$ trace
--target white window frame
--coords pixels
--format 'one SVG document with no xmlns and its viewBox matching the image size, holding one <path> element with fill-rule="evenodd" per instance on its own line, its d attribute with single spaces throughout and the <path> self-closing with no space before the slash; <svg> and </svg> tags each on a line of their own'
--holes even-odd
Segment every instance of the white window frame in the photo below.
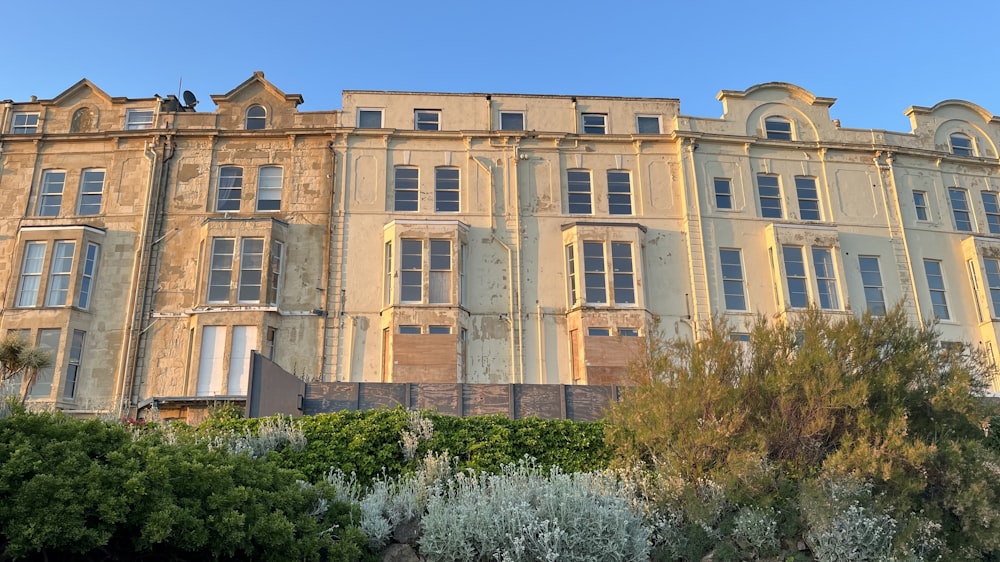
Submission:
<svg viewBox="0 0 1000 562">
<path fill-rule="evenodd" d="M 762 218 L 784 219 L 784 208 L 780 176 L 773 174 L 758 173 L 757 176 L 758 201 Z M 768 184 L 772 177 L 774 181 L 774 185 L 766 185 L 762 186 L 761 181 L 764 178 L 768 178 Z M 764 206 L 765 200 L 769 202 L 776 202 L 776 213 L 773 205 Z M 767 190 L 765 194 L 764 188 Z"/>
<path fill-rule="evenodd" d="M 609 169 L 607 173 L 608 203 L 608 211 L 610 215 L 625 216 L 630 216 L 634 214 L 633 205 L 631 173 L 629 170 L 617 169 Z"/>
<path fill-rule="evenodd" d="M 981 197 L 985 214 L 988 231 L 992 234 L 1000 234 L 1000 201 L 996 192 L 988 191 L 981 191 Z"/>
<path fill-rule="evenodd" d="M 420 173 L 419 168 L 412 166 L 394 166 L 393 193 L 393 212 L 419 212 L 419 189 Z M 413 173 L 413 177 L 407 177 L 411 170 Z M 405 170 L 407 174 L 402 174 Z M 400 196 L 405 194 L 405 198 Z"/>
<path fill-rule="evenodd" d="M 499 112 L 499 130 L 522 131 L 526 131 L 526 113 L 523 111 L 511 111 L 503 110 Z M 504 126 L 505 116 L 509 116 L 513 117 L 515 116 L 519 117 L 521 126 L 518 128 Z"/>
<path fill-rule="evenodd" d="M 77 306 L 81 309 L 88 310 L 94 293 L 97 271 L 100 255 L 100 245 L 93 243 L 87 243 L 82 258 L 83 262 L 82 269 L 82 274 L 77 293 Z"/>
<path fill-rule="evenodd" d="M 622 308 L 630 308 L 638 305 L 638 290 L 636 270 L 636 253 L 632 242 L 615 240 L 611 241 L 586 239 L 577 244 L 566 244 L 566 261 L 570 306 L 576 306 L 577 295 L 584 295 L 581 304 L 588 306 L 606 306 Z M 576 265 L 582 261 L 582 276 L 580 276 Z M 578 247 L 580 255 L 575 255 Z"/>
<path fill-rule="evenodd" d="M 40 113 L 36 112 L 14 112 L 12 115 L 10 130 L 10 134 L 36 134 L 38 129 Z"/>
<path fill-rule="evenodd" d="M 357 128 L 362 129 L 379 129 L 384 128 L 384 110 L 381 108 L 358 108 L 357 119 Z M 374 127 L 365 123 L 366 117 L 370 117 L 377 114 L 378 118 L 378 125 Z"/>
<path fill-rule="evenodd" d="M 260 304 L 263 300 L 265 288 L 265 265 L 264 258 L 266 250 L 266 239 L 262 237 L 241 237 L 239 247 L 239 273 L 236 298 L 238 304 Z"/>
<path fill-rule="evenodd" d="M 933 312 L 936 317 L 943 321 L 951 321 L 950 310 L 947 300 L 947 286 L 944 280 L 942 265 L 942 260 L 923 258 L 924 271 Z M 941 298 L 936 300 L 936 296 Z"/>
<path fill-rule="evenodd" d="M 68 355 L 68 360 L 64 383 L 63 400 L 74 400 L 76 395 L 82 361 L 83 349 L 85 344 L 86 332 L 79 330 L 73 330 Z"/>
<path fill-rule="evenodd" d="M 715 198 L 716 209 L 729 211 L 734 210 L 732 186 L 732 179 L 725 177 L 717 177 L 713 179 L 713 190 Z"/>
<path fill-rule="evenodd" d="M 811 247 L 811 255 L 816 287 L 816 300 L 821 310 L 841 310 L 839 291 L 839 284 L 837 278 L 837 268 L 833 248 L 827 247 Z"/>
<path fill-rule="evenodd" d="M 966 134 L 959 132 L 949 134 L 949 145 L 952 154 L 960 156 L 976 156 L 976 149 L 974 141 L 972 137 Z M 955 143 L 957 139 L 959 142 Z"/>
<path fill-rule="evenodd" d="M 581 134 L 588 134 L 603 135 L 608 134 L 608 113 L 593 113 L 589 112 L 581 114 Z"/>
<path fill-rule="evenodd" d="M 788 307 L 792 309 L 803 309 L 808 307 L 809 301 L 809 286 L 807 270 L 803 246 L 789 245 L 782 245 L 781 249 L 786 281 L 786 286 L 788 298 Z"/>
<path fill-rule="evenodd" d="M 61 211 L 63 197 L 65 189 L 66 172 L 63 170 L 44 170 L 39 191 L 39 196 L 37 208 L 37 216 L 44 217 L 55 217 L 59 215 Z"/>
<path fill-rule="evenodd" d="M 799 208 L 799 219 L 805 221 L 819 221 L 823 220 L 822 211 L 819 198 L 819 192 L 817 182 L 817 178 L 810 176 L 795 176 L 794 180 L 795 184 Z"/>
<path fill-rule="evenodd" d="M 744 270 L 742 258 L 742 250 L 738 248 L 720 248 L 719 253 L 721 277 L 723 288 L 723 298 L 726 311 L 743 312 L 748 311 Z"/>
<path fill-rule="evenodd" d="M 792 120 L 779 115 L 772 115 L 764 118 L 764 135 L 766 139 L 773 140 L 795 140 L 795 130 Z"/>
<path fill-rule="evenodd" d="M 25 243 L 17 291 L 14 306 L 18 308 L 32 308 L 37 306 L 43 283 L 45 261 L 48 253 L 48 243 L 44 241 L 29 241 Z"/>
<path fill-rule="evenodd" d="M 1000 259 L 996 258 L 983 258 L 986 285 L 989 293 L 989 299 L 991 304 L 990 309 L 993 320 L 994 319 L 1000 318 Z"/>
<path fill-rule="evenodd" d="M 414 109 L 414 130 L 421 131 L 438 131 L 442 130 L 442 125 L 441 121 L 442 115 L 442 111 L 438 109 Z"/>
<path fill-rule="evenodd" d="M 662 134 L 662 123 L 660 115 L 642 114 L 636 114 L 636 128 L 637 134 Z M 644 120 L 647 124 L 651 121 L 655 122 L 655 132 L 643 131 L 643 127 L 642 124 Z"/>
<path fill-rule="evenodd" d="M 77 214 L 83 216 L 97 215 L 100 214 L 103 202 L 103 191 L 106 173 L 104 169 L 84 169 L 81 173 L 80 187 L 77 205 Z"/>
<path fill-rule="evenodd" d="M 145 130 L 153 128 L 155 117 L 155 109 L 137 109 L 127 109 L 126 112 L 124 130 Z"/>
<path fill-rule="evenodd" d="M 235 264 L 235 254 L 237 246 L 237 237 L 217 237 L 212 239 L 209 251 L 209 272 L 206 295 L 206 302 L 210 304 L 227 304 L 231 302 L 232 292 L 233 269 Z M 232 247 L 227 251 L 219 246 L 226 243 Z M 222 294 L 224 288 L 224 298 L 220 298 Z M 213 289 L 217 290 L 213 296 Z"/>
<path fill-rule="evenodd" d="M 224 166 L 220 166 L 217 181 L 215 208 L 215 212 L 240 212 L 242 205 L 243 186 L 244 176 L 244 169 L 240 166 L 235 166 L 228 165 Z M 231 173 L 238 170 L 238 174 Z"/>
<path fill-rule="evenodd" d="M 567 209 L 569 214 L 584 215 L 593 215 L 593 182 L 592 171 L 588 169 L 567 169 Z"/>
<path fill-rule="evenodd" d="M 930 209 L 928 204 L 927 191 L 915 190 L 912 193 L 916 220 L 920 222 L 930 222 Z"/>
<path fill-rule="evenodd" d="M 49 366 L 38 370 L 28 396 L 31 399 L 46 399 L 51 397 L 54 383 L 55 373 L 57 362 L 54 360 Z M 61 344 L 62 330 L 59 328 L 42 328 L 37 331 L 37 337 L 36 346 L 52 353 L 54 359 L 57 355 Z"/>
<path fill-rule="evenodd" d="M 281 210 L 281 204 L 283 188 L 283 167 L 275 165 L 266 165 L 258 168 L 256 203 L 256 210 L 259 212 L 277 212 Z M 277 171 L 276 175 L 272 172 Z"/>
<path fill-rule="evenodd" d="M 884 294 L 884 285 L 881 273 L 879 256 L 875 255 L 858 255 L 859 268 L 866 305 L 869 312 L 875 316 L 884 316 L 886 313 L 886 304 Z"/>
<path fill-rule="evenodd" d="M 461 211 L 461 176 L 459 167 L 445 166 L 440 166 L 435 168 L 435 212 L 440 213 L 457 213 Z"/>
<path fill-rule="evenodd" d="M 246 109 L 244 117 L 244 130 L 266 130 L 268 113 L 267 108 L 259 104 L 253 104 Z"/>
<path fill-rule="evenodd" d="M 957 187 L 948 187 L 949 203 L 951 207 L 955 229 L 961 232 L 975 232 L 975 227 L 974 218 L 969 203 L 968 193 L 965 189 Z"/>
<path fill-rule="evenodd" d="M 65 307 L 70 301 L 70 289 L 72 285 L 76 252 L 76 241 L 70 240 L 59 240 L 54 242 L 49 267 L 45 300 L 45 307 Z"/>
</svg>

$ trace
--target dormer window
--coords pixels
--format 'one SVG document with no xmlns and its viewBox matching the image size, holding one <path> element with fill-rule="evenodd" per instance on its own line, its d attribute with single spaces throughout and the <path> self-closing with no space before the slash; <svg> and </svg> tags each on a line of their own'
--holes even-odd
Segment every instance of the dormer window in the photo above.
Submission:
<svg viewBox="0 0 1000 562">
<path fill-rule="evenodd" d="M 773 140 L 792 140 L 792 126 L 791 121 L 783 117 L 777 116 L 773 116 L 765 119 L 764 125 L 765 131 L 765 138 Z"/>
<path fill-rule="evenodd" d="M 246 130 L 260 130 L 265 128 L 266 116 L 266 112 L 265 108 L 259 105 L 253 105 L 248 108 L 246 112 L 245 127 Z"/>
<path fill-rule="evenodd" d="M 975 156 L 974 148 L 972 140 L 969 136 L 961 133 L 952 133 L 950 137 L 951 152 L 955 155 L 964 156 Z"/>
</svg>

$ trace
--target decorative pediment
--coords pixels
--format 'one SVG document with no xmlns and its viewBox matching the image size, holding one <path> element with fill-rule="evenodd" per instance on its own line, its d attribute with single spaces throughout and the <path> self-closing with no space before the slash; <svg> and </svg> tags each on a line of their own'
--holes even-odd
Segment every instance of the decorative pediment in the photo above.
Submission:
<svg viewBox="0 0 1000 562">
<path fill-rule="evenodd" d="M 63 107 L 69 107 L 80 103 L 88 98 L 97 98 L 103 104 L 111 105 L 112 101 L 112 97 L 91 82 L 89 79 L 83 78 L 72 86 L 61 93 L 53 99 L 42 102 L 45 105 L 51 105 Z"/>
<path fill-rule="evenodd" d="M 229 103 L 240 103 L 258 97 L 262 92 L 271 97 L 276 101 L 293 104 L 293 108 L 303 102 L 303 97 L 299 94 L 286 94 L 281 90 L 265 79 L 263 71 L 255 71 L 251 77 L 225 94 L 211 96 L 212 101 L 218 106 Z"/>
</svg>

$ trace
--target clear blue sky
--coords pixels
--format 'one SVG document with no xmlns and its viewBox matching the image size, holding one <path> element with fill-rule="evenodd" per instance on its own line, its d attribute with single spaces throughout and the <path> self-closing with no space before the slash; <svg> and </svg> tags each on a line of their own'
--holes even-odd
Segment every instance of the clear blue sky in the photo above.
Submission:
<svg viewBox="0 0 1000 562">
<path fill-rule="evenodd" d="M 754 84 L 773 81 L 793 82 L 820 96 L 838 98 L 831 115 L 848 127 L 909 131 L 903 111 L 911 105 L 929 106 L 948 98 L 966 99 L 1000 115 L 1000 0 L 968 0 L 964 2 L 825 0 L 770 1 L 712 0 L 681 2 L 666 0 L 508 0 L 490 3 L 477 0 L 378 1 L 306 0 L 278 2 L 202 0 L 163 2 L 56 0 L 48 3 L 8 2 L 3 9 L 5 53 L 0 64 L 0 99 L 52 98 L 85 76 L 112 96 L 147 97 L 177 93 L 179 81 L 199 97 L 201 111 L 215 110 L 208 96 L 227 92 L 259 69 L 282 91 L 304 95 L 302 110 L 340 109 L 342 89 L 602 95 L 680 98 L 683 114 L 720 117 L 719 89 L 742 90 Z"/>
</svg>

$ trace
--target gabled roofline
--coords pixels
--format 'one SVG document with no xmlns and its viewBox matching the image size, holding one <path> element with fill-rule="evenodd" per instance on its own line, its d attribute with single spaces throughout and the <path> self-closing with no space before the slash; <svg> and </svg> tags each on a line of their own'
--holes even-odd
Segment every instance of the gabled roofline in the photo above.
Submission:
<svg viewBox="0 0 1000 562">
<path fill-rule="evenodd" d="M 986 122 L 988 123 L 998 118 L 984 108 L 974 103 L 965 100 L 955 99 L 948 99 L 940 102 L 929 108 L 924 106 L 911 106 L 904 111 L 904 115 L 911 117 L 915 115 L 923 115 L 930 114 L 950 106 L 956 106 L 967 109 L 980 116 Z"/>
<path fill-rule="evenodd" d="M 794 84 L 783 82 L 768 82 L 751 86 L 744 91 L 730 90 L 722 90 L 717 94 L 716 98 L 721 101 L 725 98 L 730 98 L 741 99 L 749 96 L 756 92 L 775 89 L 784 91 L 790 94 L 794 98 L 798 99 L 812 105 L 819 105 L 827 107 L 831 106 L 836 102 L 836 98 L 824 97 L 818 97 L 809 91 L 801 87 Z"/>
<path fill-rule="evenodd" d="M 213 102 L 218 106 L 220 102 L 228 101 L 242 90 L 255 83 L 259 83 L 268 91 L 274 95 L 287 101 L 292 102 L 297 106 L 303 103 L 303 98 L 301 94 L 286 94 L 270 82 L 264 78 L 264 73 L 258 70 L 254 72 L 252 76 L 225 94 L 214 94 L 210 96 Z"/>
</svg>

